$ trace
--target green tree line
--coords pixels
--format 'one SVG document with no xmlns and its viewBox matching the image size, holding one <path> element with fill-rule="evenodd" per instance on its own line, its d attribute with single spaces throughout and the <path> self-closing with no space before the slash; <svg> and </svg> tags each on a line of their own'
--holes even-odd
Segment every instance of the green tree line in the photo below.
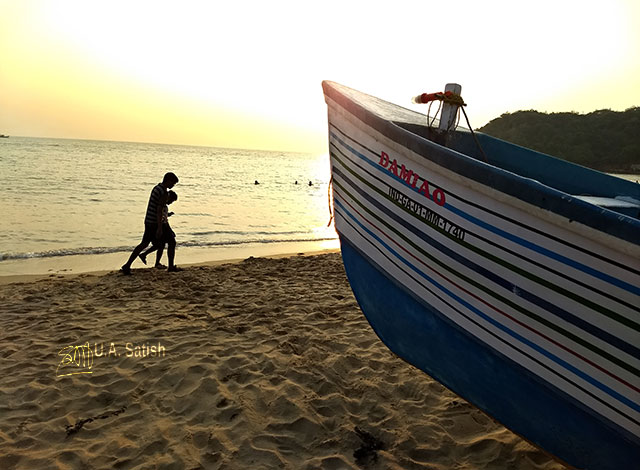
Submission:
<svg viewBox="0 0 640 470">
<path fill-rule="evenodd" d="M 586 114 L 580 114 L 572 112 L 552 113 L 543 113 L 533 110 L 506 113 L 493 120 L 478 130 L 495 137 L 557 157 L 602 171 L 640 173 L 640 107 L 633 107 L 621 112 L 606 110 L 599 110 Z"/>
</svg>

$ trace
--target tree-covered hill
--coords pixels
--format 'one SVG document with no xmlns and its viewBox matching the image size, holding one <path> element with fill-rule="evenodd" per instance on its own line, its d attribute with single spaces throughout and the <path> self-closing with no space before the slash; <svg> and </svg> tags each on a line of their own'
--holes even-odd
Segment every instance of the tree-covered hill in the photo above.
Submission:
<svg viewBox="0 0 640 470">
<path fill-rule="evenodd" d="M 600 110 L 586 114 L 568 113 L 543 113 L 532 110 L 504 114 L 478 130 L 489 135 L 602 171 L 640 173 L 640 107 L 632 107 L 623 112 Z"/>
</svg>

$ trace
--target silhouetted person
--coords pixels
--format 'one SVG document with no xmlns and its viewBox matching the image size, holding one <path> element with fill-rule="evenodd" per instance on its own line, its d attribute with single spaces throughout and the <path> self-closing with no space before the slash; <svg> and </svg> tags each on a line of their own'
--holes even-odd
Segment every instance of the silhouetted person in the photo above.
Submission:
<svg viewBox="0 0 640 470">
<path fill-rule="evenodd" d="M 175 213 L 168 211 L 168 206 L 178 200 L 178 194 L 170 190 L 168 194 L 167 204 L 163 208 L 163 217 L 162 221 L 163 227 L 163 234 L 161 242 L 153 245 L 148 249 L 142 252 L 139 256 L 141 260 L 145 265 L 147 264 L 146 257 L 154 251 L 157 251 L 156 255 L 155 268 L 164 269 L 167 267 L 160 263 L 161 258 L 163 253 L 165 244 L 176 246 L 175 235 L 169 223 L 169 217 Z"/>
<path fill-rule="evenodd" d="M 164 175 L 163 181 L 155 186 L 151 192 L 144 221 L 145 229 L 141 243 L 135 247 L 126 263 L 121 267 L 121 271 L 127 275 L 131 274 L 131 264 L 139 255 L 152 241 L 155 245 L 162 242 L 163 238 L 163 228 L 162 221 L 163 209 L 167 202 L 167 191 L 180 181 L 173 172 L 169 172 Z M 175 250 L 175 244 L 168 246 L 169 271 L 173 271 L 177 270 L 174 264 Z"/>
</svg>

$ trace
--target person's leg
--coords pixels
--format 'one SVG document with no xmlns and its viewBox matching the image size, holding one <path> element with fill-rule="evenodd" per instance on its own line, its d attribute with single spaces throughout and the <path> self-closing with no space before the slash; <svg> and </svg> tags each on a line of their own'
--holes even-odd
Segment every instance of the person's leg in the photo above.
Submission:
<svg viewBox="0 0 640 470">
<path fill-rule="evenodd" d="M 156 249 L 158 248 L 154 245 L 148 249 L 140 254 L 139 256 L 141 260 L 145 265 L 147 264 L 146 259 L 147 256 L 154 251 L 158 250 Z"/>
<path fill-rule="evenodd" d="M 164 243 L 159 245 L 158 245 L 157 249 L 155 267 L 159 268 L 163 268 L 166 267 L 162 265 L 160 261 L 164 251 Z"/>
<path fill-rule="evenodd" d="M 127 262 L 121 267 L 121 271 L 125 274 L 131 274 L 130 268 L 133 262 L 140 254 L 149 244 L 153 239 L 155 235 L 155 226 L 151 225 L 145 225 L 145 231 L 141 243 L 135 247 L 130 256 Z"/>
<path fill-rule="evenodd" d="M 175 256 L 176 243 L 175 238 L 172 237 L 172 238 L 168 240 L 168 247 L 167 251 L 168 259 L 168 270 L 171 271 L 176 269 L 174 262 Z"/>
<path fill-rule="evenodd" d="M 142 241 L 139 245 L 135 247 L 130 256 L 128 260 L 120 269 L 127 274 L 129 274 L 131 265 L 133 262 L 146 247 L 148 246 L 149 242 L 147 241 Z"/>
</svg>

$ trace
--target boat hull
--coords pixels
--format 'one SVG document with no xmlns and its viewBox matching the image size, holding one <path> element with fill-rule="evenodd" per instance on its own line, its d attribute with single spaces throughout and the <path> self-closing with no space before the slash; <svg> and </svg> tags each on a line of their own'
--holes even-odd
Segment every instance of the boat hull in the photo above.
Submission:
<svg viewBox="0 0 640 470">
<path fill-rule="evenodd" d="M 364 256 L 346 239 L 341 239 L 342 255 L 348 278 L 356 298 L 372 328 L 385 344 L 397 355 L 425 372 L 453 391 L 466 391 L 460 395 L 507 427 L 515 431 L 554 456 L 566 456 L 575 468 L 611 469 L 632 469 L 638 466 L 639 454 L 600 421 L 572 401 L 570 397 L 559 395 L 542 384 L 512 361 L 483 347 L 454 325 L 447 321 L 431 307 L 410 296 L 399 286 L 387 278 L 377 266 Z M 564 451 L 571 448 L 571 456 Z M 544 436 L 535 441 L 533 436 Z M 563 423 L 551 426 L 547 423 Z"/>
<path fill-rule="evenodd" d="M 404 130 L 414 118 L 406 110 L 386 108 L 382 102 L 325 84 L 329 115 L 329 134 L 335 215 L 346 273 L 362 310 L 381 340 L 397 355 L 422 370 L 524 438 L 574 467 L 601 469 L 636 468 L 640 459 L 640 316 L 640 272 L 632 220 L 622 219 L 622 227 L 611 227 L 615 215 L 589 212 L 595 208 L 540 184 L 478 162 Z M 520 197 L 516 194 L 524 188 L 537 193 Z M 599 232 L 600 227 L 610 227 L 613 233 Z"/>
</svg>

